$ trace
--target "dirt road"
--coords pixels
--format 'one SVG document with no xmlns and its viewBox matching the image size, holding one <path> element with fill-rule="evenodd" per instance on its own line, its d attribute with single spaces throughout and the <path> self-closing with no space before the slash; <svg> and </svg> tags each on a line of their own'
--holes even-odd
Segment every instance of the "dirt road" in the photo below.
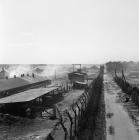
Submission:
<svg viewBox="0 0 139 140">
<path fill-rule="evenodd" d="M 120 89 L 113 80 L 111 76 L 107 74 L 105 74 L 104 77 L 104 92 L 106 108 L 106 122 L 107 136 L 107 140 L 139 140 L 139 136 L 128 114 L 123 107 L 122 103 L 118 103 L 117 100 L 117 95 L 119 92 L 123 92 Z"/>
<path fill-rule="evenodd" d="M 71 90 L 73 91 L 69 91 L 69 93 L 65 96 L 63 101 L 62 101 L 57 104 L 60 110 L 63 111 L 66 109 L 68 109 L 68 106 L 69 108 L 71 104 L 72 106 L 73 102 L 77 101 L 78 98 L 83 94 L 84 90 Z"/>
</svg>

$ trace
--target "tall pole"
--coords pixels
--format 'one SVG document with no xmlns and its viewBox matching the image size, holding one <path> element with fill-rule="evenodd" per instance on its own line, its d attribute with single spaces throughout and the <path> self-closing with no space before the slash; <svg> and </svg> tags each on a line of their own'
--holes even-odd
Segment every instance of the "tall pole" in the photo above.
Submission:
<svg viewBox="0 0 139 140">
<path fill-rule="evenodd" d="M 115 68 L 115 77 L 117 77 L 117 73 Z"/>
<path fill-rule="evenodd" d="M 124 72 L 122 68 L 122 79 L 125 80 Z"/>
<path fill-rule="evenodd" d="M 55 71 L 55 81 L 56 79 L 56 69 Z"/>
</svg>

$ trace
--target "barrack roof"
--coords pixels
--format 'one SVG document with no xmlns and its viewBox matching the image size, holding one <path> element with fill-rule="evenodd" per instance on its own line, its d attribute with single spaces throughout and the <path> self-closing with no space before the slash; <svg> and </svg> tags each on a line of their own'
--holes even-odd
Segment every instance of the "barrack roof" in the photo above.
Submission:
<svg viewBox="0 0 139 140">
<path fill-rule="evenodd" d="M 9 103 L 24 102 L 30 101 L 35 99 L 43 95 L 50 93 L 50 92 L 55 90 L 59 88 L 57 87 L 50 87 L 48 88 L 43 88 L 31 89 L 23 92 L 17 93 L 19 94 L 14 94 L 10 96 L 5 97 L 0 99 L 0 104 Z"/>
<path fill-rule="evenodd" d="M 9 89 L 18 88 L 16 87 L 24 86 L 29 84 L 31 83 L 21 78 L 17 78 L 19 77 L 15 78 L 3 79 L 0 79 L 0 91 L 9 90 Z"/>
</svg>

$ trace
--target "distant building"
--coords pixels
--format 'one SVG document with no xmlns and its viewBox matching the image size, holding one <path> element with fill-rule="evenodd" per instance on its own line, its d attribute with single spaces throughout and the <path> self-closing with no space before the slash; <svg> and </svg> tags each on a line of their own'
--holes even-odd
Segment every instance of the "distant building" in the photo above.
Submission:
<svg viewBox="0 0 139 140">
<path fill-rule="evenodd" d="M 44 70 L 40 68 L 36 68 L 35 71 L 37 73 L 42 73 Z"/>
<path fill-rule="evenodd" d="M 76 81 L 80 82 L 84 82 L 87 78 L 87 73 L 83 72 L 82 73 L 81 64 L 73 64 L 73 68 L 73 72 L 72 72 L 68 74 L 68 77 L 71 82 L 76 82 Z M 81 67 L 75 71 L 75 66 L 74 68 L 75 65 L 79 65 Z"/>
<path fill-rule="evenodd" d="M 5 79 L 9 77 L 9 74 L 3 67 L 2 70 L 0 73 L 0 79 Z"/>
<path fill-rule="evenodd" d="M 75 71 L 75 72 L 70 73 L 69 72 L 68 77 L 71 82 L 79 81 L 80 82 L 84 82 L 87 78 L 87 74 L 79 71 Z"/>
</svg>

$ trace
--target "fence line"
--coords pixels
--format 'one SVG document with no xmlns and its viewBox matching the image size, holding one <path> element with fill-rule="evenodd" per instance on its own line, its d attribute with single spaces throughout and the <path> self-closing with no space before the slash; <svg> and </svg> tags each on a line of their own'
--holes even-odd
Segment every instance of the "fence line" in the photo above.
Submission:
<svg viewBox="0 0 139 140">
<path fill-rule="evenodd" d="M 97 78 L 93 80 L 89 86 L 89 88 L 83 92 L 83 94 L 79 97 L 77 101 L 72 104 L 69 108 L 62 112 L 61 113 L 57 106 L 56 108 L 57 112 L 57 117 L 58 121 L 53 130 L 49 135 L 47 139 L 49 140 L 56 140 L 53 135 L 56 131 L 57 127 L 61 126 L 61 127 L 64 132 L 64 139 L 62 140 L 74 140 L 76 136 L 77 138 L 78 136 L 82 130 L 83 125 L 86 125 L 90 123 L 89 120 L 89 116 L 90 114 L 93 115 L 96 114 L 96 111 L 99 100 L 100 94 L 102 90 L 103 78 L 104 67 L 101 67 L 99 74 Z M 90 107 L 92 112 L 92 107 L 93 109 L 93 114 L 90 111 Z M 67 121 L 69 125 L 67 127 Z M 50 138 L 51 136 L 51 139 Z M 53 139 L 52 138 L 53 136 Z"/>
</svg>

